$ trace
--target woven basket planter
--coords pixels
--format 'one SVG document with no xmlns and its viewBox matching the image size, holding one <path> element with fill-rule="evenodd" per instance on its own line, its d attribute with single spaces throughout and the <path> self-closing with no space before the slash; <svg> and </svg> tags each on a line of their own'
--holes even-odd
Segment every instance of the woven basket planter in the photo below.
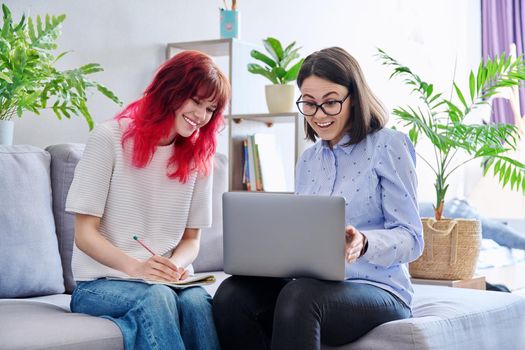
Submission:
<svg viewBox="0 0 525 350">
<path fill-rule="evenodd" d="M 410 275 L 414 278 L 454 280 L 472 278 L 474 274 L 481 244 L 481 224 L 479 220 L 457 219 L 444 219 L 436 221 L 434 218 L 422 218 L 425 247 L 422 256 L 415 261 L 409 264 Z"/>
</svg>

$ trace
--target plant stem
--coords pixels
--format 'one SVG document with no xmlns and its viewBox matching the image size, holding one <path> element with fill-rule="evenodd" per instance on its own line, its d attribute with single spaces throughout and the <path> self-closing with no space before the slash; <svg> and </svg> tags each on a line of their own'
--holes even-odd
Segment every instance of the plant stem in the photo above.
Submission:
<svg viewBox="0 0 525 350">
<path fill-rule="evenodd" d="M 463 165 L 479 157 L 474 157 L 469 159 L 465 161 L 464 161 L 455 167 L 448 173 L 446 177 L 447 177 L 453 172 Z"/>
<path fill-rule="evenodd" d="M 436 203 L 434 207 L 436 221 L 441 219 L 444 207 L 444 201 L 448 187 L 446 183 L 447 176 L 446 174 L 447 158 L 447 154 L 440 151 L 438 153 L 440 157 L 440 162 L 438 163 L 438 167 L 435 185 L 436 193 Z"/>
<path fill-rule="evenodd" d="M 435 211 L 435 218 L 436 220 L 440 220 L 442 219 L 442 215 L 444 208 L 444 200 L 441 200 L 439 203 L 438 207 L 434 209 Z"/>
<path fill-rule="evenodd" d="M 458 150 L 459 149 L 455 149 L 452 154 L 449 158 L 448 162 L 445 165 L 445 170 L 450 165 L 452 161 L 455 157 L 456 154 Z"/>
<path fill-rule="evenodd" d="M 448 187 L 446 185 L 446 181 L 442 173 L 440 173 L 436 178 L 435 188 L 436 190 L 436 203 L 434 207 L 435 217 L 436 220 L 440 220 L 442 217 L 444 206 L 444 198 L 445 198 Z"/>
<path fill-rule="evenodd" d="M 434 173 L 436 175 L 437 175 L 437 171 L 434 168 L 420 153 L 416 151 L 416 155 L 425 162 Z"/>
</svg>

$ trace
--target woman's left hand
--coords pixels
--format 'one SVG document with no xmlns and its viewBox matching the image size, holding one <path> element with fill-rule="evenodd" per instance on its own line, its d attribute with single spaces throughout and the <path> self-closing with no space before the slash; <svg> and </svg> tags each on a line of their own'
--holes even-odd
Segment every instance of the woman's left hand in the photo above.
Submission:
<svg viewBox="0 0 525 350">
<path fill-rule="evenodd" d="M 358 230 L 354 226 L 348 225 L 345 229 L 346 234 L 345 253 L 346 261 L 349 263 L 356 261 L 364 252 L 366 241 L 366 237 Z"/>
</svg>

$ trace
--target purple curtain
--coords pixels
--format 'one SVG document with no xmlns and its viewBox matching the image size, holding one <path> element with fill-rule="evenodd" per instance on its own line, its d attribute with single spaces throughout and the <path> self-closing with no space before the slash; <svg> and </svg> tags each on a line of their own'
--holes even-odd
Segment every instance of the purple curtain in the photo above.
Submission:
<svg viewBox="0 0 525 350">
<path fill-rule="evenodd" d="M 508 53 L 510 44 L 515 42 L 517 55 L 523 55 L 524 51 L 524 41 L 525 7 L 522 0 L 481 0 L 482 20 L 482 54 L 484 59 L 491 58 L 504 52 Z M 514 123 L 514 118 L 508 100 L 498 98 L 493 101 L 493 109 L 491 117 L 491 122 L 498 123 Z M 520 97 L 521 115 L 525 115 L 525 88 L 520 88 Z"/>
</svg>

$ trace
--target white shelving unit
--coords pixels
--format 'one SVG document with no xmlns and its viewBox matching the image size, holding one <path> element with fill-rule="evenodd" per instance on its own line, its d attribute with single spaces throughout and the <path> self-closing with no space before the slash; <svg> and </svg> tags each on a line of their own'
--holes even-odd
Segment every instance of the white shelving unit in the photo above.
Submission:
<svg viewBox="0 0 525 350">
<path fill-rule="evenodd" d="M 302 125 L 302 116 L 298 113 L 284 113 L 280 114 L 249 114 L 227 115 L 229 130 L 229 190 L 234 191 L 243 190 L 242 183 L 243 165 L 243 140 L 249 135 L 255 133 L 272 133 L 276 135 L 277 141 L 277 145 L 284 168 L 288 193 L 294 191 L 295 166 L 297 161 L 299 152 L 300 125 Z"/>
</svg>

